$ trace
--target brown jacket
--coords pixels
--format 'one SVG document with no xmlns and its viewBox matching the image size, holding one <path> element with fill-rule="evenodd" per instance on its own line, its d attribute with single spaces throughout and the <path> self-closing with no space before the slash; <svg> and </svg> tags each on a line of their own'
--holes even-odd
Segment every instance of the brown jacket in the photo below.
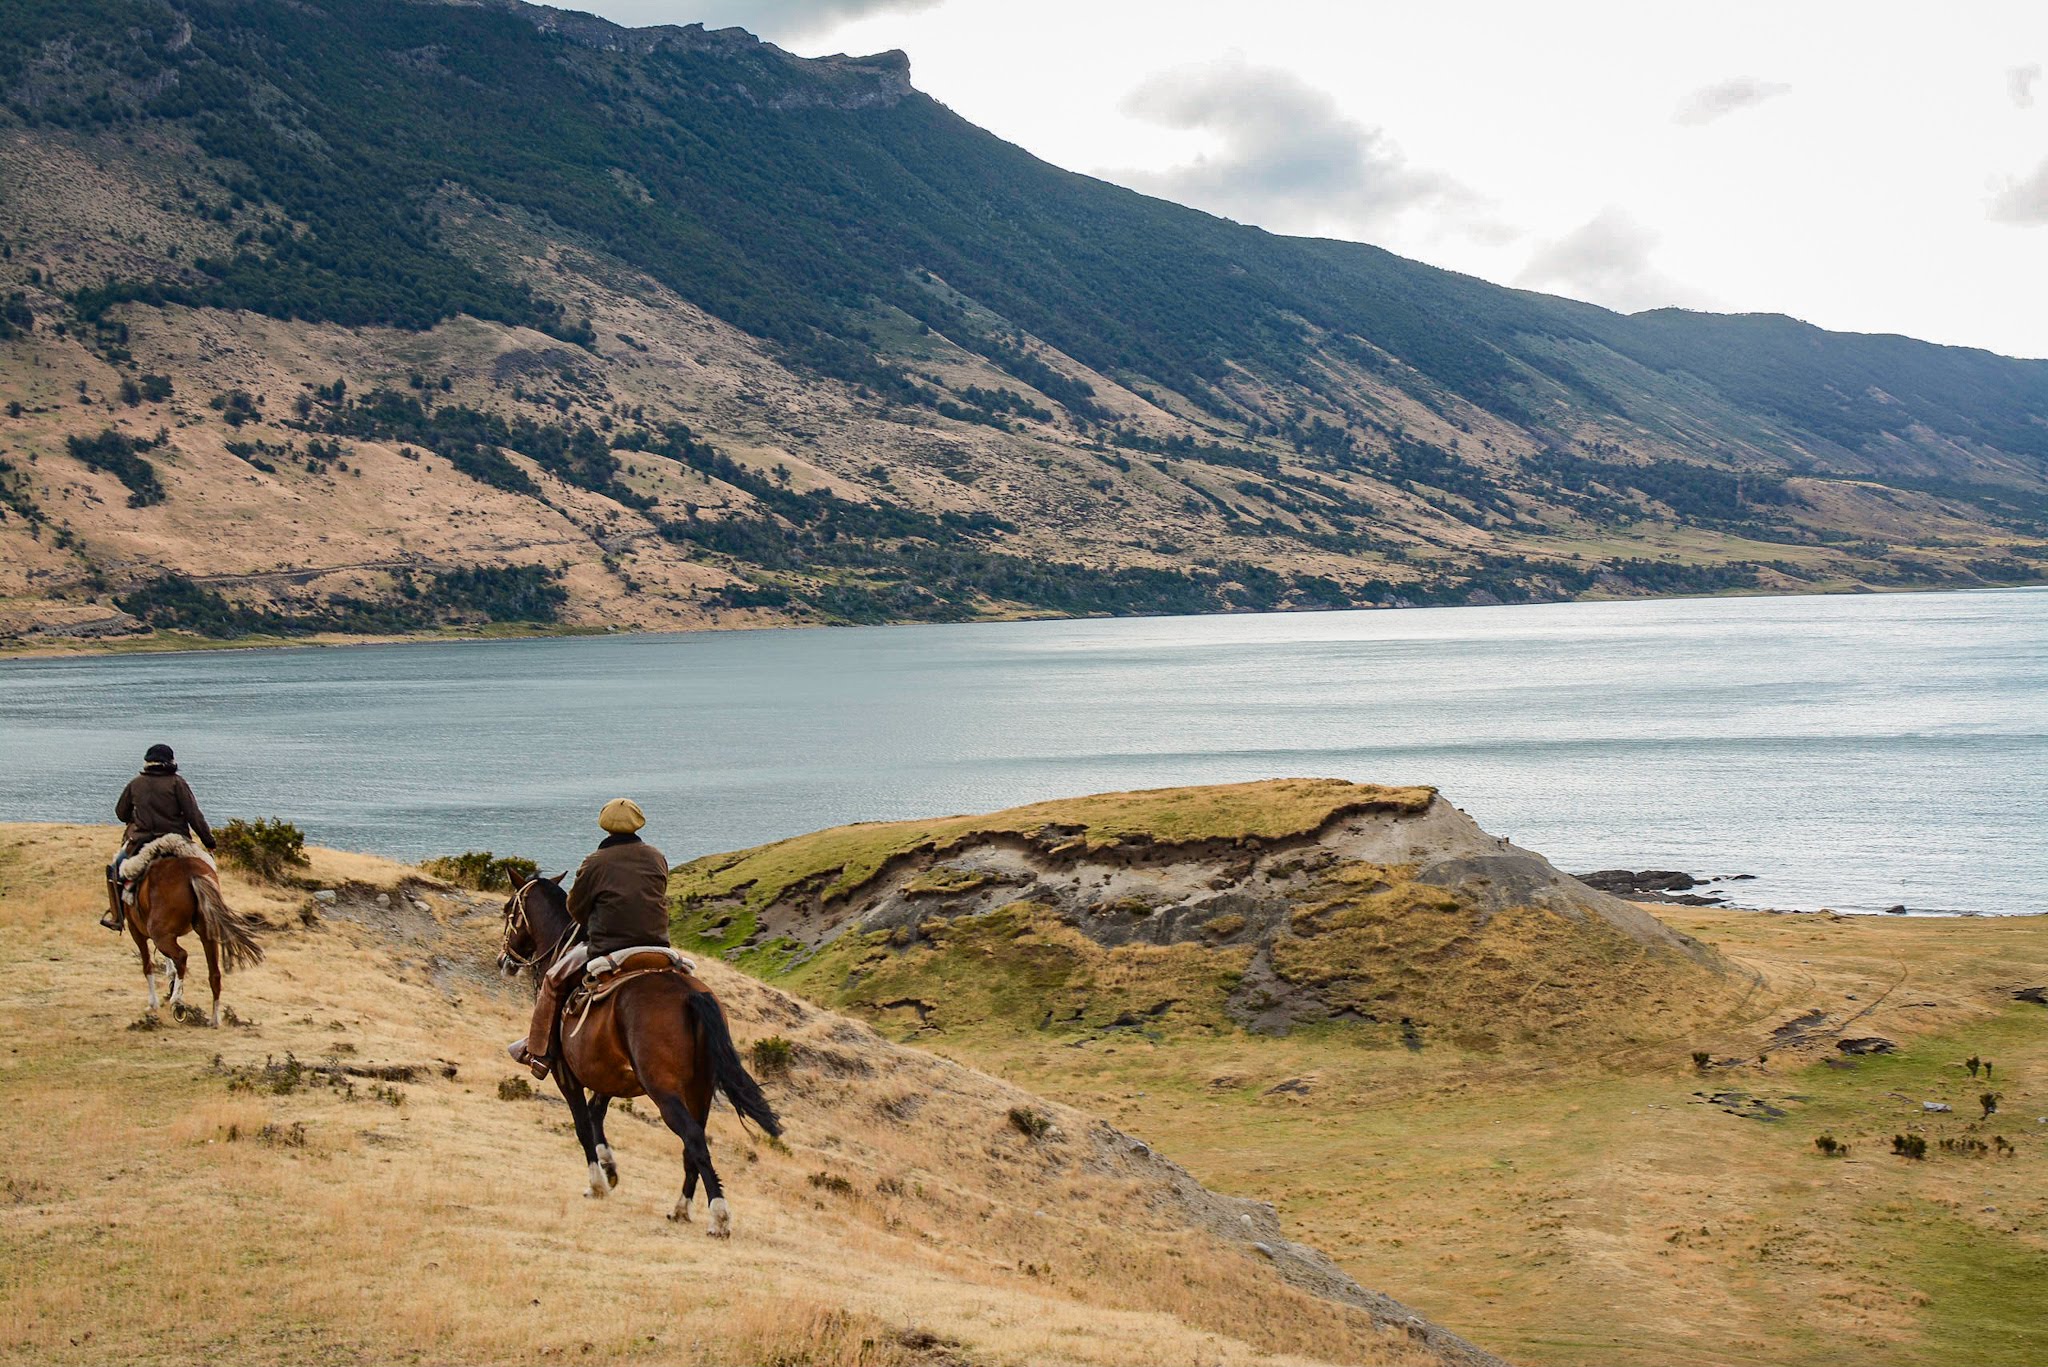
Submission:
<svg viewBox="0 0 2048 1367">
<path fill-rule="evenodd" d="M 173 770 L 150 768 L 131 780 L 120 795 L 115 808 L 116 817 L 127 824 L 123 840 L 131 853 L 150 840 L 163 835 L 195 835 L 206 848 L 213 849 L 216 840 L 187 781 Z"/>
<path fill-rule="evenodd" d="M 590 953 L 594 956 L 633 946 L 669 944 L 667 908 L 668 866 L 662 852 L 634 836 L 609 836 L 580 866 L 569 896 L 569 912 L 587 928 Z"/>
</svg>

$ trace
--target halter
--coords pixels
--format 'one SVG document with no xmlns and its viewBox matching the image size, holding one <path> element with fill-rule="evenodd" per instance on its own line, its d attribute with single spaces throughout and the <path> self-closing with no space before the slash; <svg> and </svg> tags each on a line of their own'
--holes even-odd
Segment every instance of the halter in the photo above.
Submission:
<svg viewBox="0 0 2048 1367">
<path fill-rule="evenodd" d="M 522 929 L 529 939 L 538 945 L 526 906 L 526 896 L 539 878 L 520 885 L 514 892 L 505 909 L 501 958 L 513 966 L 513 971 L 534 967 L 543 962 L 551 963 L 574 937 L 577 927 L 573 920 L 545 951 L 537 947 L 534 953 L 524 956 L 514 953 L 511 948 L 513 933 Z"/>
</svg>

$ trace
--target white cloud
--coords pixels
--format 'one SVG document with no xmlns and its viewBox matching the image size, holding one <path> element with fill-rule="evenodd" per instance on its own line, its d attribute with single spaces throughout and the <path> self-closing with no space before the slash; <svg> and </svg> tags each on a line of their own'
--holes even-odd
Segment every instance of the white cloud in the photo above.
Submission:
<svg viewBox="0 0 2048 1367">
<path fill-rule="evenodd" d="M 1120 103 L 1124 113 L 1165 127 L 1207 135 L 1216 149 L 1160 171 L 1129 170 L 1111 173 L 1112 178 L 1143 191 L 1281 231 L 1318 232 L 1368 230 L 1417 207 L 1432 206 L 1468 212 L 1477 208 L 1476 197 L 1459 182 L 1411 164 L 1382 131 L 1346 115 L 1331 95 L 1278 68 L 1251 64 L 1239 53 L 1177 67 L 1149 76 Z"/>
<path fill-rule="evenodd" d="M 1673 115 L 1673 122 L 1689 126 L 1704 125 L 1739 111 L 1791 93 L 1793 87 L 1787 83 L 1762 81 L 1751 77 L 1735 77 L 1695 89 L 1680 101 Z"/>
<path fill-rule="evenodd" d="M 2040 63 L 2009 67 L 2006 74 L 2008 94 L 2013 104 L 2022 109 L 2033 107 L 2035 101 L 2034 88 L 2043 75 L 2043 68 Z"/>
<path fill-rule="evenodd" d="M 1676 305 L 1697 306 L 1703 302 L 1695 292 L 1664 276 L 1651 259 L 1660 235 L 1623 210 L 1610 206 L 1573 230 L 1539 246 L 1516 280 L 1517 285 L 1559 293 L 1625 311 Z"/>
<path fill-rule="evenodd" d="M 2048 224 L 2048 159 L 2044 159 L 2028 176 L 2017 180 L 2008 179 L 2001 190 L 1992 198 L 1988 216 L 1994 221 L 2021 226 L 2037 226 Z"/>
</svg>

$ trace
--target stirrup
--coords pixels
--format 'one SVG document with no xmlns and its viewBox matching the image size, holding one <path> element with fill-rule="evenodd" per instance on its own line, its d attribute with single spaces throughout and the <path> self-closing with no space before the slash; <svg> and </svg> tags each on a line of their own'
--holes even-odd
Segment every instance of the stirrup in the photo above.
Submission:
<svg viewBox="0 0 2048 1367">
<path fill-rule="evenodd" d="M 522 1038 L 509 1044 L 506 1051 L 513 1060 L 527 1066 L 536 1079 L 545 1080 L 549 1070 L 547 1060 L 530 1055 L 526 1039 Z"/>
<path fill-rule="evenodd" d="M 118 933 L 124 928 L 124 920 L 116 918 L 113 908 L 108 908 L 99 919 L 99 924 L 113 932 Z"/>
</svg>

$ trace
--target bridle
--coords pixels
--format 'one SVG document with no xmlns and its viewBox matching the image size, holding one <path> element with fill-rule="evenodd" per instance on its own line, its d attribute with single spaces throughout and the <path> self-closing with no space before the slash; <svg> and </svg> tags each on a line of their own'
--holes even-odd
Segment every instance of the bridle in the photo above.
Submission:
<svg viewBox="0 0 2048 1367">
<path fill-rule="evenodd" d="M 574 937 L 577 927 L 573 920 L 546 950 L 540 949 L 526 906 L 526 896 L 540 879 L 536 878 L 518 886 L 505 908 L 500 961 L 514 973 L 544 962 L 551 963 Z M 537 947 L 532 954 L 520 956 L 511 949 L 515 932 L 522 932 Z"/>
</svg>

